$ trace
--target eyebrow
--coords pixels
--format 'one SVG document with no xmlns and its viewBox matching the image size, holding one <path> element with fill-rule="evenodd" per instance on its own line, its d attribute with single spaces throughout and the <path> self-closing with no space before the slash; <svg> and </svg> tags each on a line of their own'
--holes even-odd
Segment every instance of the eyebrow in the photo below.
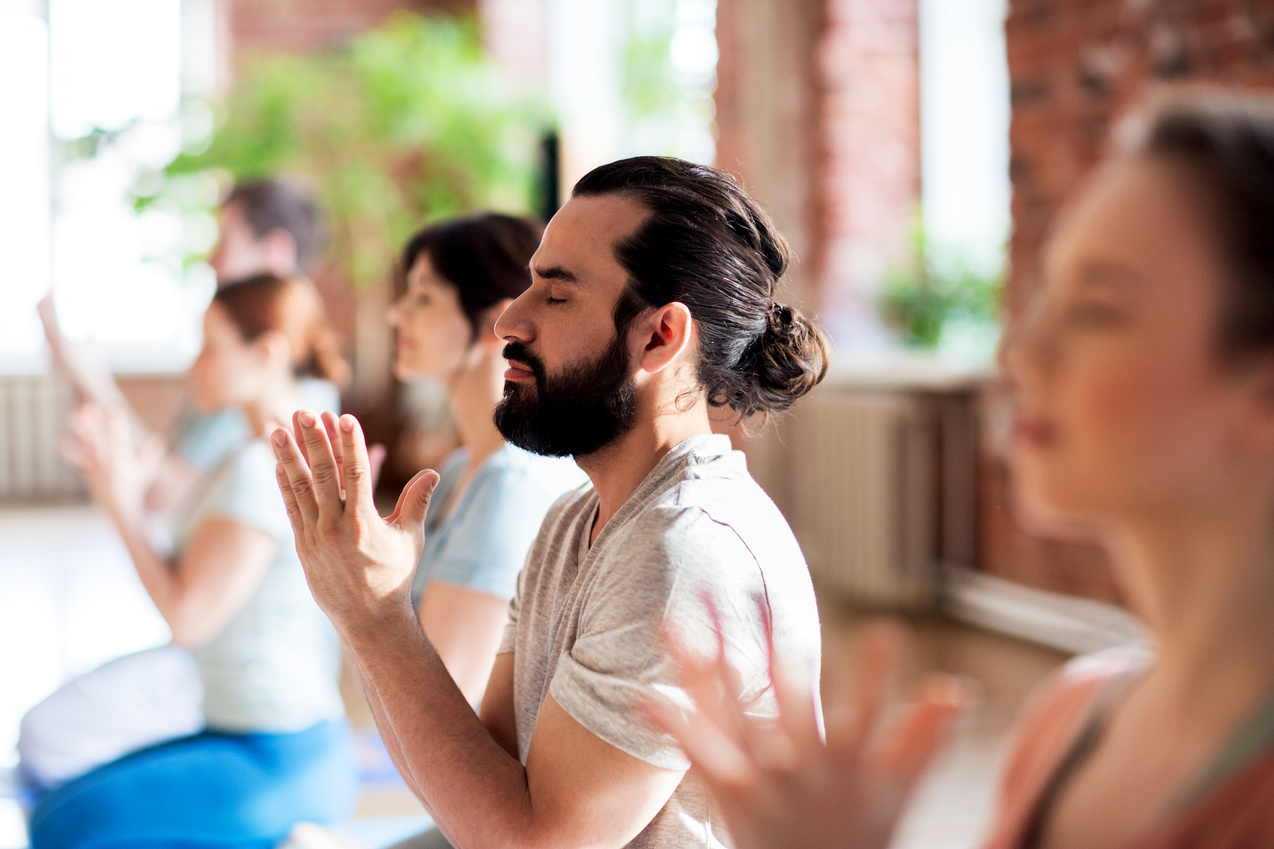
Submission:
<svg viewBox="0 0 1274 849">
<path fill-rule="evenodd" d="M 550 280 L 557 280 L 569 283 L 578 283 L 579 279 L 572 271 L 560 266 L 553 266 L 538 268 L 533 266 L 532 270 L 535 275 L 543 279 Z"/>
<path fill-rule="evenodd" d="M 1079 279 L 1079 285 L 1085 288 L 1099 288 L 1122 289 L 1141 280 L 1142 276 L 1136 269 L 1118 262 L 1108 261 L 1086 263 L 1081 269 Z"/>
</svg>

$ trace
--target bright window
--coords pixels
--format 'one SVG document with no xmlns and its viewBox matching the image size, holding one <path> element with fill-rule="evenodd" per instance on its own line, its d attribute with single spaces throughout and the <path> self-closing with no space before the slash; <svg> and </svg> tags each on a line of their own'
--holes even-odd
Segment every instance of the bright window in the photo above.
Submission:
<svg viewBox="0 0 1274 849">
<path fill-rule="evenodd" d="M 0 28 L 0 123 L 7 128 L 0 146 L 0 242 L 11 278 L 0 290 L 0 371 L 36 371 L 45 367 L 46 355 L 33 304 L 51 289 L 68 337 L 94 340 L 117 371 L 161 371 L 183 368 L 198 344 L 197 318 L 212 290 L 211 278 L 206 268 L 183 269 L 180 258 L 189 232 L 176 212 L 159 209 L 136 215 L 129 192 L 140 169 L 163 167 L 182 145 L 181 96 L 196 77 L 183 55 L 209 53 L 191 46 L 211 39 L 212 30 L 200 9 L 212 0 L 48 0 L 46 18 L 41 11 L 9 12 Z"/>
</svg>

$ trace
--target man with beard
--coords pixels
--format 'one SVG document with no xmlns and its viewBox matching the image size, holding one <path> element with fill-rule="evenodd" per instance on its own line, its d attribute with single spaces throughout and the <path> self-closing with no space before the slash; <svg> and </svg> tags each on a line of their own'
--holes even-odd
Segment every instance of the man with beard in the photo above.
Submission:
<svg viewBox="0 0 1274 849">
<path fill-rule="evenodd" d="M 650 720 L 642 704 L 656 692 L 677 698 L 676 672 L 664 637 L 671 630 L 693 655 L 712 656 L 725 644 L 748 712 L 774 715 L 766 631 L 797 675 L 817 681 L 820 637 L 814 594 L 800 549 L 781 515 L 748 474 L 741 454 L 711 430 L 712 412 L 743 419 L 785 409 L 823 378 L 827 348 L 817 328 L 774 297 L 787 263 L 787 247 L 763 211 L 721 171 L 676 160 L 642 156 L 600 167 L 584 177 L 549 226 L 531 264 L 533 284 L 496 322 L 509 365 L 495 423 L 510 442 L 535 452 L 573 456 L 593 484 L 566 496 L 550 510 L 525 563 L 503 641 L 478 717 L 469 708 L 415 621 L 408 592 L 436 473 L 423 471 L 405 487 L 394 514 L 382 521 L 372 507 L 364 442 L 356 419 L 304 412 L 273 435 L 280 483 L 312 590 L 343 636 L 396 764 L 441 828 L 405 845 L 466 847 L 719 846 L 729 841 L 679 747 Z"/>
</svg>

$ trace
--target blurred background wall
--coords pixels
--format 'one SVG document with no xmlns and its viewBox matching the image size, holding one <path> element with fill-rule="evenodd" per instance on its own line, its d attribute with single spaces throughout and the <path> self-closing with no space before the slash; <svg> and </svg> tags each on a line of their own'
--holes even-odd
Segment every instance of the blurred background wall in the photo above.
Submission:
<svg viewBox="0 0 1274 849">
<path fill-rule="evenodd" d="M 1262 89 L 1274 85 L 1274 0 L 242 0 L 121 0 L 106 11 L 92 0 L 0 0 L 0 250 L 6 258 L 0 300 L 0 499 L 75 498 L 77 487 L 52 448 L 67 397 L 51 380 L 31 306 L 51 285 L 73 336 L 96 339 L 146 417 L 160 425 L 180 408 L 180 372 L 199 344 L 196 323 L 213 285 L 199 257 L 216 237 L 211 210 L 230 179 L 274 167 L 312 180 L 334 213 L 335 247 L 316 276 L 354 356 L 358 382 L 344 400 L 395 453 L 384 482 L 388 489 L 448 449 L 447 422 L 426 387 L 399 386 L 388 376 L 392 340 L 382 318 L 396 281 L 395 252 L 408 232 L 431 218 L 488 205 L 549 214 L 588 167 L 626 155 L 661 152 L 714 163 L 735 175 L 769 209 L 795 250 L 786 298 L 816 314 L 836 342 L 832 376 L 811 399 L 760 437 L 733 429 L 757 476 L 794 523 L 826 594 L 852 602 L 922 610 L 945 606 L 976 618 L 1006 598 L 1031 606 L 1076 598 L 1118 604 L 1117 585 L 1095 551 L 1023 532 L 1007 508 L 1011 483 L 1004 459 L 1005 407 L 993 360 L 1001 313 L 1012 317 L 1030 295 L 1047 226 L 1106 146 L 1113 121 L 1159 85 L 1209 81 Z"/>
</svg>

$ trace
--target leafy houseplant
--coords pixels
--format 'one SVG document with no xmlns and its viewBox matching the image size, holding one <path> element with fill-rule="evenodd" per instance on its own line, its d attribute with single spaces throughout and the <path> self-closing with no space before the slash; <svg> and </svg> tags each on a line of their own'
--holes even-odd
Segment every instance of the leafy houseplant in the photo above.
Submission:
<svg viewBox="0 0 1274 849">
<path fill-rule="evenodd" d="M 532 208 L 536 191 L 538 143 L 547 121 L 540 104 L 519 94 L 482 53 L 475 20 L 399 14 L 378 29 L 359 35 L 341 49 L 309 55 L 270 55 L 256 60 L 243 73 L 218 108 L 214 132 L 194 150 L 181 154 L 159 175 L 144 175 L 137 187 L 138 207 L 180 195 L 181 178 L 216 170 L 236 180 L 279 174 L 297 175 L 311 183 L 328 215 L 332 239 L 331 266 L 357 289 L 386 283 L 398 246 L 424 221 L 489 207 L 520 211 Z"/>
<path fill-rule="evenodd" d="M 996 320 L 1001 286 L 999 275 L 991 276 L 974 270 L 968 264 L 943 255 L 928 241 L 922 226 L 915 226 L 910 261 L 887 272 L 880 296 L 879 306 L 883 320 L 898 332 L 902 342 L 909 347 L 937 348 L 945 330 L 958 321 L 993 327 Z"/>
</svg>

